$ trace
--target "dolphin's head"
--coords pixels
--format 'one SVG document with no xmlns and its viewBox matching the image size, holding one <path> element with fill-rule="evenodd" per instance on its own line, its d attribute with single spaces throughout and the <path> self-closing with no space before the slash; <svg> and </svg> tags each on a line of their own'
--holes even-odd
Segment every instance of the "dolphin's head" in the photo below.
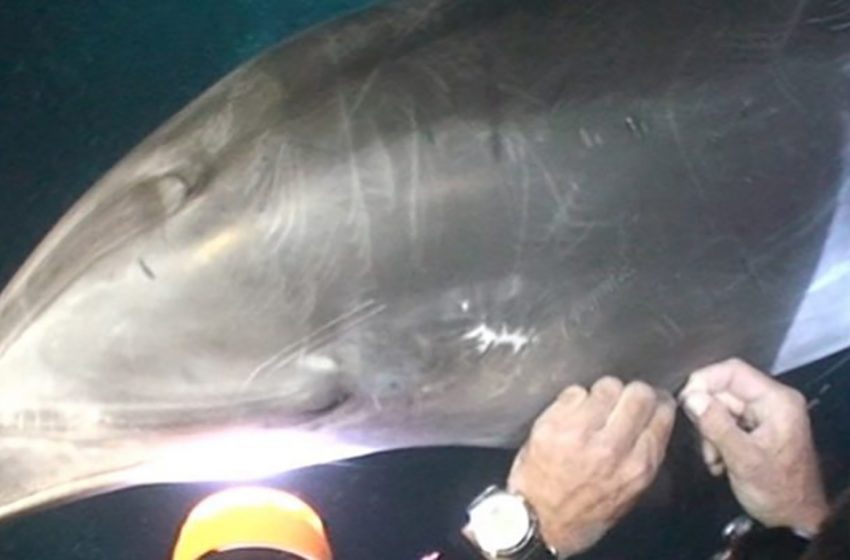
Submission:
<svg viewBox="0 0 850 560">
<path fill-rule="evenodd" d="M 136 402 L 150 391 L 162 395 L 151 374 L 160 368 L 187 367 L 173 352 L 187 352 L 187 338 L 203 329 L 204 315 L 214 312 L 224 319 L 236 309 L 222 309 L 222 292 L 240 282 L 236 255 L 250 242 L 252 223 L 247 223 L 248 200 L 256 200 L 257 177 L 243 161 L 271 108 L 279 101 L 280 91 L 274 82 L 246 67 L 199 99 L 120 162 L 83 197 L 46 239 L 5 290 L 0 303 L 0 377 L 6 397 L 22 405 L 21 371 L 27 372 L 25 385 L 41 403 L 48 397 L 78 405 L 86 402 L 89 392 L 114 395 L 116 402 Z M 226 333 L 214 338 L 203 337 L 211 349 L 227 342 Z M 120 380 L 105 381 L 104 371 L 121 371 Z M 191 367 L 182 373 L 186 380 L 192 379 Z M 187 313 L 183 320 L 175 310 L 181 308 Z"/>
<path fill-rule="evenodd" d="M 92 470 L 111 473 L 141 462 L 158 442 L 156 434 L 182 435 L 209 431 L 220 425 L 254 427 L 272 421 L 270 428 L 302 425 L 346 399 L 337 362 L 310 351 L 336 329 L 376 312 L 371 303 L 338 314 L 330 296 L 318 301 L 320 287 L 338 281 L 330 276 L 340 269 L 306 256 L 305 221 L 322 217 L 303 213 L 305 192 L 273 187 L 298 181 L 301 173 L 276 126 L 287 91 L 257 64 L 248 64 L 220 83 L 146 140 L 97 183 L 48 236 L 0 296 L 0 481 L 0 513 L 22 508 L 47 499 L 45 488 L 64 488 L 55 495 L 67 494 L 68 480 L 92 485 Z"/>
</svg>

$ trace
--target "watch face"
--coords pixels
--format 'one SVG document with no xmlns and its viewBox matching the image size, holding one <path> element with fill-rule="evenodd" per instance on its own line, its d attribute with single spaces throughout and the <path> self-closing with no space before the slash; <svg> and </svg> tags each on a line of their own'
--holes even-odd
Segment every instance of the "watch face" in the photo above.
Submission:
<svg viewBox="0 0 850 560">
<path fill-rule="evenodd" d="M 473 533 L 478 546 L 486 553 L 494 555 L 517 548 L 525 542 L 532 529 L 532 521 L 523 500 L 519 497 L 508 493 L 498 493 L 485 498 L 469 511 L 469 530 Z"/>
</svg>

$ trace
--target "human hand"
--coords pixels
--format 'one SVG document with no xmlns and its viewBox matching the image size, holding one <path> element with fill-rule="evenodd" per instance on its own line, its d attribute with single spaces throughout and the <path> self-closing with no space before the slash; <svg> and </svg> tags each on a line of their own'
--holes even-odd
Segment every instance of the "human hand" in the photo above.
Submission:
<svg viewBox="0 0 850 560">
<path fill-rule="evenodd" d="M 675 418 L 675 402 L 670 395 L 656 391 L 644 383 L 632 383 L 624 387 L 622 382 L 613 378 L 603 378 L 595 383 L 589 392 L 580 386 L 568 387 L 536 421 L 528 440 L 517 456 L 509 477 L 508 488 L 522 495 L 532 506 L 539 519 L 543 540 L 561 554 L 573 554 L 589 548 L 629 510 L 639 495 L 654 479 L 665 454 Z"/>
<path fill-rule="evenodd" d="M 727 471 L 732 489 L 739 502 L 749 515 L 769 527 L 788 527 L 814 535 L 829 511 L 812 436 L 806 401 L 800 393 L 737 359 L 732 359 L 700 370 L 692 374 L 680 396 L 686 411 L 704 438 L 704 457 L 712 473 L 717 476 Z"/>
</svg>

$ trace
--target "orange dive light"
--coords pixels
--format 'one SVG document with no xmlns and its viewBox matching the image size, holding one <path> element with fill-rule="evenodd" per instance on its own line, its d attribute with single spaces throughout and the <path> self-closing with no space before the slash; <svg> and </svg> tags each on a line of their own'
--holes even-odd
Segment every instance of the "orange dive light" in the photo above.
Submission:
<svg viewBox="0 0 850 560">
<path fill-rule="evenodd" d="M 208 497 L 196 505 L 184 521 L 172 556 L 173 560 L 199 560 L 211 554 L 250 549 L 262 549 L 294 555 L 305 560 L 332 560 L 331 548 L 321 519 L 311 507 L 295 496 L 275 489 L 252 487 L 243 487 L 225 490 Z"/>
</svg>

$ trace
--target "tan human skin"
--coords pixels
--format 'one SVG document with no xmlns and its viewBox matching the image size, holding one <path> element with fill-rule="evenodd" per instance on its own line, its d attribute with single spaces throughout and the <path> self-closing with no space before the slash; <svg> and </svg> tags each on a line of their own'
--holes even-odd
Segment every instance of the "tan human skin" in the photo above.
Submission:
<svg viewBox="0 0 850 560">
<path fill-rule="evenodd" d="M 737 500 L 750 516 L 769 527 L 787 527 L 812 535 L 816 533 L 829 511 L 812 436 L 806 401 L 800 393 L 739 360 L 734 359 L 694 372 L 680 395 L 686 411 L 704 439 L 703 450 L 706 463 L 713 474 L 719 477 L 725 470 Z"/>
<path fill-rule="evenodd" d="M 629 510 L 642 492 L 652 483 L 664 458 L 675 418 L 675 401 L 671 396 L 638 382 L 625 385 L 615 378 L 605 378 L 596 382 L 589 391 L 579 386 L 568 387 L 537 420 L 528 440 L 515 459 L 508 481 L 508 488 L 524 496 L 539 517 L 543 540 L 562 555 L 571 555 L 590 548 Z"/>
</svg>

